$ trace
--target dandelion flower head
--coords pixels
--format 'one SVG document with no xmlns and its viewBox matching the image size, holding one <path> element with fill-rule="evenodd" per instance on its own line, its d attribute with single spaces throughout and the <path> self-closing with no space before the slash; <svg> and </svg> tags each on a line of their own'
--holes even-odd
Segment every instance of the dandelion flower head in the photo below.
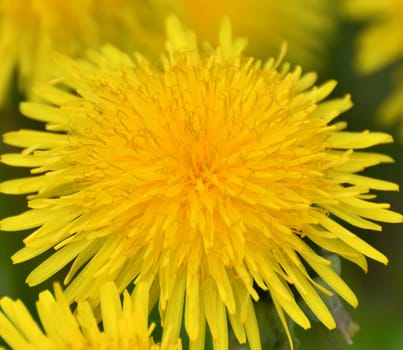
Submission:
<svg viewBox="0 0 403 350">
<path fill-rule="evenodd" d="M 164 38 L 156 23 L 154 17 L 159 15 L 157 9 L 152 7 L 151 3 L 135 0 L 71 0 L 67 1 L 51 0 L 0 0 L 0 53 L 1 57 L 0 76 L 0 104 L 5 99 L 13 74 L 17 71 L 19 89 L 30 94 L 34 82 L 48 77 L 50 58 L 53 51 L 59 51 L 69 55 L 77 56 L 83 54 L 87 48 L 98 47 L 106 42 L 110 42 L 125 50 L 132 50 L 158 44 L 158 37 Z"/>
<path fill-rule="evenodd" d="M 220 1 L 206 0 L 202 1 L 194 0 L 178 0 L 178 8 L 182 7 L 182 16 L 194 29 L 201 40 L 205 40 L 216 43 L 216 34 L 223 16 L 228 16 L 231 20 L 235 35 L 246 36 L 250 41 L 247 48 L 247 53 L 260 57 L 277 54 L 279 46 L 286 40 L 289 44 L 287 58 L 293 63 L 297 63 L 303 67 L 323 67 L 326 60 L 326 44 L 334 31 L 336 26 L 332 1 L 326 0 L 287 0 L 280 2 L 276 0 L 254 0 L 246 2 L 239 0 L 226 0 Z"/>
<path fill-rule="evenodd" d="M 0 186 L 1 192 L 11 194 L 29 194 L 29 210 L 19 215 L 2 219 L 0 229 L 9 231 L 37 228 L 24 241 L 25 247 L 13 256 L 14 263 L 23 262 L 54 248 L 55 252 L 31 272 L 26 281 L 31 285 L 39 284 L 71 262 L 65 281 L 67 301 L 97 300 L 101 284 L 112 279 L 120 291 L 135 280 L 134 299 L 143 306 L 145 315 L 157 301 L 164 329 L 163 342 L 176 342 L 182 322 L 182 313 L 192 349 L 203 349 L 206 324 L 210 329 L 216 350 L 228 349 L 227 325 L 228 319 L 240 344 L 248 341 L 252 350 L 261 349 L 253 302 L 259 299 L 257 288 L 269 293 L 286 328 L 285 313 L 305 329 L 311 324 L 297 303 L 289 285 L 293 285 L 315 315 L 329 328 L 335 328 L 334 319 L 320 297 L 321 293 L 331 294 L 328 288 L 315 282 L 306 267 L 310 267 L 335 291 L 352 305 L 357 306 L 356 296 L 332 268 L 330 261 L 317 252 L 315 246 L 337 254 L 367 269 L 366 256 L 386 264 L 386 257 L 340 224 L 336 217 L 360 228 L 379 231 L 382 226 L 372 221 L 401 222 L 401 215 L 388 210 L 389 204 L 373 202 L 370 190 L 397 190 L 397 185 L 357 174 L 367 167 L 392 160 L 389 156 L 360 151 L 370 146 L 393 141 L 388 134 L 344 131 L 345 123 L 331 121 L 351 106 L 350 96 L 323 101 L 335 87 L 334 81 L 315 87 L 316 73 L 302 74 L 301 70 L 271 59 L 264 63 L 242 55 L 245 45 L 244 39 L 233 39 L 229 22 L 225 20 L 219 33 L 219 47 L 199 50 L 194 33 L 184 29 L 175 17 L 167 21 L 167 51 L 158 66 L 139 54 L 132 58 L 110 46 L 89 53 L 87 60 L 75 60 L 61 56 L 57 61 L 57 82 L 40 86 L 37 91 L 43 102 L 24 102 L 20 109 L 25 116 L 47 123 L 47 131 L 22 130 L 4 134 L 4 142 L 24 149 L 21 153 L 3 154 L 1 162 L 15 166 L 32 167 L 33 177 L 5 181 Z"/>
<path fill-rule="evenodd" d="M 150 336 L 152 329 L 147 327 L 147 318 L 137 313 L 136 308 L 129 294 L 125 292 L 123 303 L 121 303 L 118 291 L 113 283 L 107 283 L 100 289 L 101 299 L 101 308 L 102 330 L 100 330 L 95 314 L 87 301 L 78 304 L 74 313 L 70 309 L 69 305 L 59 285 L 55 285 L 55 291 L 54 295 L 47 290 L 40 293 L 36 306 L 42 327 L 40 327 L 20 300 L 14 301 L 7 297 L 3 297 L 0 301 L 0 337 L 8 343 L 12 349 L 17 350 L 117 350 L 182 350 L 179 340 L 175 345 L 164 345 L 155 344 Z"/>
<path fill-rule="evenodd" d="M 358 20 L 364 21 L 364 27 L 359 34 L 357 42 L 357 50 L 355 64 L 357 71 L 363 74 L 370 74 L 380 70 L 394 63 L 398 63 L 398 71 L 394 78 L 395 84 L 395 89 L 382 106 L 379 113 L 381 119 L 385 125 L 392 125 L 398 121 L 402 122 L 403 116 L 403 23 L 403 0 L 363 1 L 365 0 L 346 0 L 344 3 L 344 10 L 350 18 Z M 400 134 L 403 140 L 403 123 L 401 123 Z"/>
</svg>

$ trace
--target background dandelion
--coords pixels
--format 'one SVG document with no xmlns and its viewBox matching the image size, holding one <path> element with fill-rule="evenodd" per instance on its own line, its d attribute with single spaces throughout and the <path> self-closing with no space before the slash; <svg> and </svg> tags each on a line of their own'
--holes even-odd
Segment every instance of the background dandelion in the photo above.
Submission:
<svg viewBox="0 0 403 350">
<path fill-rule="evenodd" d="M 230 1 L 219 1 L 207 0 L 203 1 L 191 0 L 176 0 L 175 6 L 182 20 L 195 30 L 200 40 L 216 44 L 216 36 L 222 16 L 228 16 L 233 24 L 234 34 L 239 37 L 245 37 L 249 40 L 246 52 L 254 57 L 265 58 L 276 55 L 281 44 L 286 40 L 289 45 L 287 60 L 294 64 L 302 65 L 306 69 L 317 69 L 326 67 L 331 39 L 335 35 L 337 24 L 337 14 L 334 2 L 327 0 L 286 0 L 281 2 L 274 0 L 253 0 L 246 3 L 240 0 Z"/>
<path fill-rule="evenodd" d="M 179 339 L 175 345 L 170 346 L 155 344 L 151 337 L 152 327 L 147 326 L 147 316 L 138 311 L 140 306 L 135 306 L 129 294 L 125 292 L 121 303 L 119 292 L 114 284 L 106 283 L 100 290 L 101 298 L 100 311 L 102 322 L 102 328 L 98 323 L 96 315 L 88 302 L 79 303 L 73 312 L 59 285 L 55 285 L 54 294 L 47 290 L 40 293 L 36 306 L 40 320 L 38 324 L 20 300 L 14 301 L 7 297 L 0 298 L 0 335 L 12 349 L 19 350 L 51 349 L 70 350 L 96 349 L 121 350 L 182 350 Z"/>
<path fill-rule="evenodd" d="M 162 4 L 153 8 L 152 1 L 124 0 L 73 0 L 64 2 L 52 0 L 35 0 L 31 1 L 19 0 L 14 1 L 0 0 L 0 54 L 2 61 L 0 68 L 0 105 L 4 104 L 9 94 L 9 90 L 12 85 L 14 74 L 17 74 L 18 86 L 20 90 L 32 97 L 31 90 L 35 82 L 48 78 L 49 66 L 51 62 L 50 57 L 55 50 L 75 57 L 84 54 L 87 49 L 98 47 L 106 42 L 112 43 L 123 49 L 131 52 L 138 48 L 151 51 L 161 47 L 163 36 L 163 14 L 167 13 Z"/>
<path fill-rule="evenodd" d="M 372 74 L 388 67 L 394 65 L 394 69 L 391 73 L 391 80 L 394 86 L 393 91 L 389 92 L 379 109 L 379 120 L 388 128 L 400 123 L 399 134 L 401 141 L 403 138 L 403 125 L 402 121 L 403 115 L 403 49 L 402 41 L 403 33 L 403 0 L 394 0 L 376 1 L 368 2 L 360 0 L 345 0 L 343 9 L 349 18 L 361 22 L 362 26 L 356 40 L 355 67 L 358 73 L 367 75 Z"/>
</svg>

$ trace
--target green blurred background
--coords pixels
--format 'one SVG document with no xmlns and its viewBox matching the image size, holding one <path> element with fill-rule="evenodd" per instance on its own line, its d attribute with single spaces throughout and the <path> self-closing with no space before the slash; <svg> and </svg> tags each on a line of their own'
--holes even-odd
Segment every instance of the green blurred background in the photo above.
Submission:
<svg viewBox="0 0 403 350">
<path fill-rule="evenodd" d="M 305 350 L 309 349 L 392 350 L 403 350 L 403 263 L 402 246 L 403 242 L 402 225 L 384 225 L 383 232 L 357 232 L 364 238 L 388 256 L 390 261 L 389 265 L 385 267 L 377 263 L 369 262 L 369 273 L 365 274 L 350 263 L 343 262 L 342 275 L 358 296 L 361 305 L 355 310 L 345 306 L 353 319 L 359 324 L 361 329 L 356 335 L 352 345 L 348 345 L 334 332 L 330 333 L 322 326 L 316 323 L 310 331 L 296 330 L 297 337 L 301 340 L 299 349 Z M 361 25 L 341 22 L 337 35 L 332 40 L 327 69 L 321 72 L 319 82 L 335 78 L 339 83 L 333 96 L 340 96 L 351 92 L 355 106 L 352 110 L 344 114 L 341 118 L 349 123 L 349 130 L 359 131 L 365 129 L 382 130 L 375 117 L 376 111 L 384 97 L 391 91 L 391 79 L 397 67 L 389 67 L 383 71 L 368 77 L 360 77 L 355 74 L 352 67 L 352 61 L 354 53 L 354 40 Z M 34 288 L 30 288 L 23 282 L 33 266 L 44 260 L 44 256 L 29 262 L 13 266 L 9 257 L 22 246 L 22 240 L 28 232 L 0 232 L 0 296 L 8 295 L 13 298 L 21 298 L 32 311 L 39 291 L 51 287 L 51 281 Z M 391 155 L 396 159 L 396 164 L 381 165 L 365 173 L 402 184 L 403 175 L 403 141 L 396 140 L 396 144 L 377 147 L 377 151 Z M 41 129 L 42 125 L 21 117 L 15 103 L 23 98 L 15 93 L 8 106 L 1 111 L 1 132 L 30 127 Z M 4 217 L 22 212 L 27 204 L 24 196 L 6 196 L 0 194 L 0 216 Z M 395 211 L 403 212 L 403 201 L 401 193 L 379 193 L 378 200 L 390 202 Z M 11 168 L 0 165 L 0 180 L 14 178 L 28 175 L 28 170 Z M 0 148 L 2 154 L 11 149 L 1 143 Z M 395 129 L 384 130 L 396 136 Z"/>
</svg>

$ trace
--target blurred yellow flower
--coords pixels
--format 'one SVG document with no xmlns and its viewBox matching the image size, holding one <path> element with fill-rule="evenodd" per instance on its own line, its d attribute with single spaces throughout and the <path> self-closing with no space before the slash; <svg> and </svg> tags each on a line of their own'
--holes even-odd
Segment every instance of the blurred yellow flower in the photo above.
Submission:
<svg viewBox="0 0 403 350">
<path fill-rule="evenodd" d="M 363 74 L 370 74 L 382 69 L 393 63 L 399 63 L 400 67 L 400 71 L 395 77 L 396 87 L 394 92 L 388 98 L 385 102 L 380 111 L 381 120 L 387 125 L 391 125 L 403 119 L 403 0 L 387 0 L 377 1 L 355 0 L 345 0 L 344 5 L 344 10 L 350 18 L 358 20 L 369 21 L 368 25 L 362 30 L 357 39 L 357 51 L 355 63 L 357 71 Z M 401 136 L 403 139 L 403 122 L 400 129 Z"/>
<path fill-rule="evenodd" d="M 336 21 L 333 0 L 286 0 L 282 1 L 274 0 L 252 0 L 246 2 L 242 0 L 223 0 L 219 1 L 209 0 L 175 0 L 182 4 L 182 18 L 187 21 L 195 31 L 200 39 L 215 43 L 216 36 L 222 16 L 229 16 L 233 25 L 234 35 L 239 36 L 246 36 L 250 41 L 247 50 L 248 54 L 260 57 L 265 57 L 276 54 L 280 45 L 285 41 L 289 43 L 288 59 L 292 63 L 301 65 L 304 69 L 323 67 L 326 60 L 326 48 L 335 29 Z"/>
<path fill-rule="evenodd" d="M 204 349 L 206 321 L 216 350 L 228 349 L 227 317 L 240 344 L 248 341 L 252 350 L 262 349 L 252 300 L 259 300 L 256 286 L 270 294 L 289 337 L 285 313 L 304 328 L 310 327 L 310 322 L 298 305 L 288 284 L 293 285 L 315 315 L 329 328 L 335 328 L 335 321 L 319 295 L 331 291 L 313 280 L 306 267 L 314 270 L 326 284 L 353 306 L 358 305 L 355 295 L 332 268 L 331 263 L 312 248 L 312 244 L 340 255 L 367 270 L 366 256 L 386 264 L 387 258 L 340 224 L 339 219 L 361 228 L 378 231 L 382 227 L 372 221 L 402 222 L 401 215 L 388 210 L 389 204 L 371 202 L 370 189 L 392 191 L 399 189 L 395 184 L 357 174 L 369 166 L 392 161 L 391 157 L 359 150 L 393 140 L 388 134 L 344 131 L 345 122 L 331 123 L 339 114 L 351 107 L 350 96 L 322 102 L 335 87 L 334 80 L 315 87 L 316 73 L 302 74 L 301 70 L 271 59 L 264 63 L 242 55 L 246 41 L 232 38 L 230 23 L 225 21 L 220 30 L 218 47 L 199 51 L 194 32 L 184 30 L 176 19 L 169 18 L 167 50 L 159 65 L 138 54 L 133 58 L 108 45 L 101 52 L 91 51 L 85 61 L 60 56 L 57 61 L 58 82 L 41 86 L 37 91 L 43 103 L 26 102 L 21 105 L 22 114 L 46 123 L 47 131 L 22 130 L 4 134 L 6 144 L 24 148 L 23 153 L 3 154 L 2 162 L 13 166 L 32 167 L 33 177 L 6 181 L 0 184 L 0 191 L 9 194 L 29 194 L 29 210 L 19 215 L 2 219 L 0 229 L 9 231 L 38 228 L 24 240 L 25 247 L 13 256 L 14 263 L 26 261 L 52 248 L 57 251 L 31 272 L 26 281 L 31 285 L 40 284 L 72 261 L 70 270 L 65 280 L 67 301 L 97 300 L 99 287 L 107 280 L 115 280 L 120 291 L 135 279 L 134 300 L 144 308 L 144 314 L 158 301 L 164 330 L 163 342 L 170 344 L 176 342 L 182 323 L 182 313 L 192 349 Z"/>
<path fill-rule="evenodd" d="M 0 106 L 9 92 L 10 82 L 17 71 L 19 88 L 30 95 L 33 83 L 38 80 L 48 78 L 50 58 L 53 51 L 60 51 L 66 54 L 76 56 L 84 53 L 89 48 L 98 47 L 106 42 L 110 42 L 125 50 L 144 49 L 163 40 L 163 29 L 156 24 L 162 21 L 162 15 L 157 22 L 155 18 L 159 15 L 158 8 L 152 6 L 151 1 L 131 0 L 71 0 L 67 1 L 51 0 L 0 0 L 0 54 L 1 58 L 0 73 Z"/>
<path fill-rule="evenodd" d="M 38 325 L 24 305 L 20 300 L 14 301 L 7 297 L 3 297 L 0 301 L 0 337 L 14 350 L 120 350 L 181 350 L 181 345 L 179 340 L 173 345 L 156 345 L 150 337 L 152 327 L 148 328 L 145 316 L 137 313 L 136 308 L 129 294 L 125 292 L 122 305 L 118 291 L 113 283 L 107 283 L 100 289 L 101 301 L 101 310 L 102 330 L 98 327 L 96 317 L 88 302 L 79 303 L 74 313 L 72 312 L 60 286 L 56 285 L 54 296 L 47 290 L 40 293 L 36 306 L 42 328 Z"/>
</svg>

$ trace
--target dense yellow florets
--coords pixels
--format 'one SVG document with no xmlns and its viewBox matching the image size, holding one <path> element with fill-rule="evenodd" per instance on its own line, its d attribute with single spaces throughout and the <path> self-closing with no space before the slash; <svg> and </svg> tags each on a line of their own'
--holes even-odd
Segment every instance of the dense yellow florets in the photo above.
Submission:
<svg viewBox="0 0 403 350">
<path fill-rule="evenodd" d="M 312 268 L 328 286 L 352 305 L 357 306 L 356 296 L 332 268 L 330 261 L 314 250 L 315 245 L 352 261 L 366 270 L 366 256 L 387 264 L 387 258 L 340 224 L 336 217 L 355 226 L 371 230 L 382 229 L 372 221 L 401 222 L 402 216 L 389 210 L 389 204 L 371 202 L 370 190 L 397 190 L 397 185 L 357 174 L 367 167 L 393 160 L 385 155 L 361 152 L 362 148 L 393 141 L 388 134 L 367 132 L 355 133 L 344 131 L 345 122 L 331 123 L 339 114 L 351 107 L 350 96 L 323 101 L 335 87 L 333 80 L 315 88 L 316 74 L 303 74 L 298 67 L 293 70 L 273 59 L 265 63 L 243 56 L 244 40 L 232 40 L 230 25 L 226 21 L 220 30 L 219 47 L 199 51 L 194 33 L 184 30 L 176 20 L 169 19 L 166 55 L 157 66 L 138 54 L 133 59 L 108 45 L 100 52 L 91 51 L 86 61 L 58 57 L 56 74 L 60 79 L 53 85 L 43 85 L 38 91 L 41 103 L 23 103 L 20 110 L 27 116 L 47 123 L 47 131 L 22 130 L 5 134 L 5 143 L 24 148 L 21 154 L 6 154 L 0 159 L 10 165 L 32 167 L 32 177 L 4 182 L 0 186 L 1 192 L 13 194 L 29 193 L 29 210 L 23 214 L 1 220 L 0 229 L 9 231 L 36 228 L 24 241 L 25 247 L 13 256 L 14 262 L 23 262 L 53 248 L 57 251 L 33 271 L 26 280 L 32 285 L 40 283 L 72 261 L 66 280 L 68 301 L 98 300 L 100 287 L 105 281 L 115 280 L 120 291 L 135 279 L 134 299 L 148 315 L 150 305 L 158 304 L 164 329 L 163 342 L 173 345 L 179 334 L 183 314 L 192 349 L 203 349 L 207 322 L 216 350 L 228 349 L 227 318 L 239 342 L 248 342 L 252 350 L 261 349 L 258 327 L 252 300 L 259 300 L 257 288 L 269 293 L 286 329 L 284 312 L 305 329 L 311 324 L 297 303 L 289 285 L 293 286 L 315 315 L 329 328 L 335 328 L 335 321 L 319 294 L 332 291 L 313 280 L 306 267 Z"/>
</svg>

